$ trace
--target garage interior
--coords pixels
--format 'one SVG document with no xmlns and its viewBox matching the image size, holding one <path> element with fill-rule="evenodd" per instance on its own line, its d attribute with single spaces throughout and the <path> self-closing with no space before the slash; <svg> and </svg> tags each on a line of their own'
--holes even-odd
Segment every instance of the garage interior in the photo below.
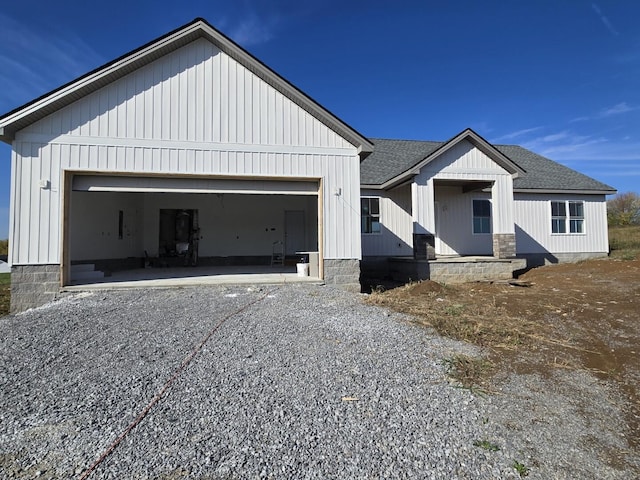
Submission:
<svg viewBox="0 0 640 480">
<path fill-rule="evenodd" d="M 310 279 L 321 280 L 319 182 L 307 179 L 298 181 L 127 177 L 74 175 L 70 185 L 65 249 L 69 263 L 65 285 L 81 285 L 161 279 L 171 279 L 260 274 L 265 275 L 287 275 L 290 281 L 302 274 Z M 308 265 L 298 274 L 300 263 Z"/>
</svg>

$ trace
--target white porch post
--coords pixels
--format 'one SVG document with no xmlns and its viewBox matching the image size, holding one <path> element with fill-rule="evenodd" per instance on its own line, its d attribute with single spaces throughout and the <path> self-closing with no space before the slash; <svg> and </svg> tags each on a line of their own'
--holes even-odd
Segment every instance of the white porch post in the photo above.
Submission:
<svg viewBox="0 0 640 480">
<path fill-rule="evenodd" d="M 411 184 L 412 202 L 412 214 L 414 229 L 414 234 L 430 234 L 435 235 L 435 194 L 433 178 L 429 178 L 424 185 L 419 184 L 415 181 Z"/>
<path fill-rule="evenodd" d="M 511 176 L 504 175 L 497 178 L 492 187 L 492 205 L 493 209 L 492 216 L 493 238 L 493 256 L 499 258 L 510 258 L 516 255 L 516 250 L 514 211 L 513 180 Z"/>
<path fill-rule="evenodd" d="M 421 184 L 419 179 L 411 183 L 412 204 L 413 236 L 414 258 L 425 258 L 430 259 L 435 258 L 435 194 L 433 178 L 429 178 Z"/>
</svg>

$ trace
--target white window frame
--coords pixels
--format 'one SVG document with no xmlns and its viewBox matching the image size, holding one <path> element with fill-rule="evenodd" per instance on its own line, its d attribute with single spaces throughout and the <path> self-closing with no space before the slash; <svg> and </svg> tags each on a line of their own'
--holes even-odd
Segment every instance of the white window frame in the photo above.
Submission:
<svg viewBox="0 0 640 480">
<path fill-rule="evenodd" d="M 473 235 L 492 235 L 492 227 L 493 219 L 492 221 L 493 212 L 493 208 L 491 200 L 487 198 L 473 198 L 471 204 L 472 222 L 471 229 Z M 489 216 L 487 217 L 482 216 L 476 217 L 474 209 L 475 203 L 477 201 L 481 201 L 488 202 L 489 206 Z M 489 225 L 489 232 L 476 232 L 476 225 L 475 218 L 488 218 L 489 222 L 488 227 Z"/>
<path fill-rule="evenodd" d="M 585 235 L 585 217 L 584 212 L 585 206 L 585 202 L 581 200 L 551 200 L 549 204 L 551 235 Z M 554 204 L 563 205 L 563 214 L 554 215 Z M 554 232 L 554 222 L 562 222 L 563 228 L 564 231 L 560 231 Z M 580 206 L 579 210 L 575 209 L 576 204 Z M 579 228 L 574 228 L 574 225 L 579 225 Z M 572 209 L 575 212 L 572 216 Z M 571 231 L 575 229 L 577 231 Z"/>
<path fill-rule="evenodd" d="M 371 196 L 363 196 L 360 200 L 360 215 L 361 235 L 379 235 L 382 233 L 381 212 L 381 197 Z M 363 200 L 369 200 L 369 212 L 365 215 L 373 219 L 377 218 L 377 223 L 379 226 L 379 231 L 364 231 L 363 225 L 363 220 L 365 216 L 362 203 Z M 371 213 L 371 200 L 377 200 L 378 212 L 379 213 L 375 214 Z M 368 226 L 373 227 L 373 222 L 369 222 Z"/>
</svg>

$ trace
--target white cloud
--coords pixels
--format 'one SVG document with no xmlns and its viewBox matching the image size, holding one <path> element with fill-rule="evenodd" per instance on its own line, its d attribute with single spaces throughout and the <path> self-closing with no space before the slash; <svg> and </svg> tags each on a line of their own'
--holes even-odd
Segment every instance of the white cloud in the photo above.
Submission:
<svg viewBox="0 0 640 480">
<path fill-rule="evenodd" d="M 570 135 L 567 131 L 563 131 L 556 134 L 553 134 L 545 136 L 540 139 L 543 142 L 549 143 L 568 138 Z"/>
<path fill-rule="evenodd" d="M 613 25 L 608 18 L 604 15 L 599 7 L 594 3 L 592 3 L 592 8 L 601 20 L 605 26 L 613 35 L 618 36 L 619 32 L 615 29 Z"/>
<path fill-rule="evenodd" d="M 244 19 L 238 24 L 231 27 L 229 36 L 236 42 L 243 46 L 250 46 L 265 43 L 271 40 L 274 36 L 274 32 L 279 22 L 277 17 L 259 18 L 256 14 L 252 14 Z"/>
<path fill-rule="evenodd" d="M 626 113 L 633 111 L 638 110 L 640 107 L 629 106 L 627 102 L 621 102 L 608 108 L 604 108 L 596 114 L 589 116 L 585 116 L 577 117 L 569 121 L 569 123 L 572 123 L 593 120 L 605 118 Z"/>
<path fill-rule="evenodd" d="M 53 29 L 42 29 L 16 21 L 11 17 L 0 13 L 0 66 L 0 111 L 4 112 L 65 83 L 104 63 L 104 58 L 78 37 L 69 32 L 58 32 Z"/>
<path fill-rule="evenodd" d="M 544 127 L 539 126 L 525 129 L 518 130 L 501 136 L 494 139 L 492 143 L 501 142 L 507 140 L 511 140 L 515 138 L 521 137 L 540 130 Z"/>
<path fill-rule="evenodd" d="M 637 109 L 637 107 L 630 107 L 626 102 L 622 102 L 617 104 L 612 107 L 602 110 L 599 115 L 601 117 L 607 117 L 620 114 L 629 112 Z"/>
<path fill-rule="evenodd" d="M 593 119 L 595 117 L 584 116 L 580 116 L 582 117 L 577 117 L 573 119 L 570 120 L 569 123 L 579 122 L 586 121 Z"/>
<path fill-rule="evenodd" d="M 575 158 L 577 157 L 582 158 L 585 152 L 588 148 L 598 144 L 607 143 L 608 141 L 603 138 L 594 138 L 577 136 L 566 140 L 566 142 L 560 143 L 541 149 L 540 154 L 547 157 L 555 159 Z"/>
<path fill-rule="evenodd" d="M 549 153 L 558 150 L 563 151 L 567 151 L 585 144 L 595 142 L 596 140 L 589 136 L 576 134 L 567 130 L 560 132 L 534 138 L 527 140 L 522 143 L 524 147 L 546 156 L 545 152 Z"/>
</svg>

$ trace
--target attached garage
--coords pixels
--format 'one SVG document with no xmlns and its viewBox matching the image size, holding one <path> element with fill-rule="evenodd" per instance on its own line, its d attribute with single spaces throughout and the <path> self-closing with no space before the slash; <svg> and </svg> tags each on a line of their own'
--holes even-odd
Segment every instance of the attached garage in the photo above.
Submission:
<svg viewBox="0 0 640 480">
<path fill-rule="evenodd" d="M 140 269 L 169 268 L 179 266 L 206 267 L 218 266 L 271 267 L 273 271 L 287 272 L 295 270 L 295 262 L 306 252 L 319 252 L 311 257 L 318 263 L 320 255 L 322 225 L 318 222 L 322 217 L 319 207 L 320 180 L 316 179 L 265 180 L 261 179 L 148 177 L 72 174 L 72 187 L 68 194 L 68 228 L 64 233 L 64 248 L 70 265 L 63 265 L 63 276 L 67 279 L 65 283 L 78 284 L 117 272 Z M 88 275 L 85 268 L 76 269 L 76 265 L 92 265 L 96 274 Z M 284 256 L 274 265 L 274 254 Z M 145 272 L 145 278 L 153 278 L 152 270 Z M 321 275 L 320 264 L 311 269 Z"/>
<path fill-rule="evenodd" d="M 62 287 L 73 283 L 72 265 L 93 264 L 100 270 L 115 272 L 145 267 L 158 270 L 180 263 L 198 267 L 239 264 L 258 267 L 271 262 L 279 242 L 285 259 L 301 252 L 317 252 L 318 278 L 349 289 L 359 289 L 359 264 L 361 257 L 359 205 L 360 161 L 374 150 L 369 141 L 200 18 L 77 79 L 0 118 L 0 139 L 12 145 L 12 180 L 9 260 L 12 266 L 12 311 L 19 311 L 52 300 Z"/>
</svg>

